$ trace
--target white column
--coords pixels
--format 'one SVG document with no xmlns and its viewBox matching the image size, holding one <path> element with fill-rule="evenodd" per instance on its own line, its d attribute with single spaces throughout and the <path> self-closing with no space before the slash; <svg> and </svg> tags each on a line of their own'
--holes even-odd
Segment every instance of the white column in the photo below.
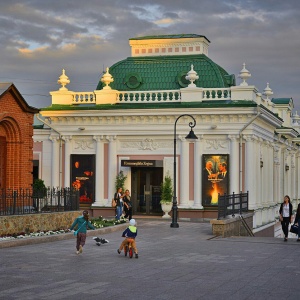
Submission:
<svg viewBox="0 0 300 300">
<path fill-rule="evenodd" d="M 295 153 L 293 150 L 291 157 L 291 165 L 290 170 L 291 168 L 291 200 L 294 200 L 296 197 L 296 179 L 295 162 Z"/>
<path fill-rule="evenodd" d="M 106 136 L 106 139 L 109 141 L 108 152 L 108 196 L 107 205 L 110 205 L 110 200 L 113 196 L 116 191 L 115 190 L 115 181 L 117 174 L 117 158 L 116 160 L 117 151 L 116 136 Z"/>
<path fill-rule="evenodd" d="M 273 200 L 274 195 L 273 186 L 273 172 L 274 168 L 273 157 L 273 148 L 270 142 L 267 142 L 267 146 L 268 162 L 268 177 L 267 175 L 268 181 L 267 183 L 268 187 L 268 192 L 267 201 L 269 205 L 270 206 Z"/>
<path fill-rule="evenodd" d="M 230 140 L 230 161 L 229 159 L 230 165 L 230 170 L 229 168 L 230 174 L 230 184 L 228 192 L 228 194 L 237 193 L 239 193 L 239 145 L 238 140 L 239 136 L 237 135 L 229 135 L 228 137 Z"/>
<path fill-rule="evenodd" d="M 195 141 L 194 161 L 195 162 L 194 171 L 194 208 L 204 209 L 203 208 L 201 198 L 202 187 L 201 168 L 201 155 L 203 152 L 203 144 L 202 139 L 203 141 L 203 135 L 199 136 L 198 134 L 198 140 Z"/>
<path fill-rule="evenodd" d="M 280 202 L 280 148 L 276 146 L 274 148 L 274 190 L 273 199 L 273 203 L 276 204 Z"/>
<path fill-rule="evenodd" d="M 64 183 L 64 187 L 70 187 L 70 171 L 71 173 L 70 166 L 70 155 L 72 150 L 72 146 L 71 142 L 72 136 L 63 136 L 62 139 L 64 140 L 65 146 L 65 158 Z"/>
<path fill-rule="evenodd" d="M 59 166 L 60 162 L 59 147 L 59 137 L 57 136 L 50 136 L 49 138 L 52 142 L 52 166 L 51 183 L 51 187 L 54 188 L 60 187 L 60 182 Z"/>
<path fill-rule="evenodd" d="M 188 207 L 189 205 L 189 144 L 185 137 L 181 136 L 179 138 L 181 142 L 180 161 L 180 180 L 179 184 L 176 185 L 180 187 L 180 197 L 178 201 L 180 207 Z M 178 179 L 177 182 L 178 184 Z"/>
<path fill-rule="evenodd" d="M 249 191 L 249 209 L 254 209 L 255 207 L 255 193 L 254 195 L 256 186 L 254 184 L 254 180 L 255 176 L 253 162 L 254 156 L 254 149 L 253 136 L 244 136 L 244 137 L 246 141 L 246 149 L 245 154 L 246 158 L 245 163 L 245 192 Z"/>
<path fill-rule="evenodd" d="M 296 196 L 299 201 L 300 197 L 300 155 L 298 152 L 296 155 L 296 167 L 297 173 L 296 190 Z"/>
<path fill-rule="evenodd" d="M 95 188 L 95 202 L 91 205 L 94 206 L 105 206 L 104 195 L 104 147 L 103 136 L 93 136 L 93 138 L 96 142 L 96 167 Z"/>
<path fill-rule="evenodd" d="M 257 208 L 260 209 L 262 208 L 263 190 L 263 169 L 267 167 L 266 163 L 265 158 L 262 153 L 262 139 L 260 138 L 258 138 L 258 150 L 258 160 L 257 162 L 259 167 L 259 171 L 257 173 L 258 180 L 257 180 L 256 199 L 257 197 L 256 202 Z M 261 220 L 261 213 L 257 215 L 257 219 L 258 221 Z M 262 224 L 258 222 L 257 224 L 261 225 Z M 262 167 L 261 165 L 262 163 Z"/>
<path fill-rule="evenodd" d="M 268 188 L 269 165 L 267 149 L 266 144 L 263 140 L 261 144 L 262 151 L 262 155 L 264 163 L 264 166 L 262 170 L 261 185 L 262 193 L 262 197 L 261 201 L 262 207 L 266 207 L 267 206 L 268 194 Z M 262 213 L 262 217 L 264 217 L 264 213 Z M 261 221 L 264 222 L 264 219 Z"/>
</svg>

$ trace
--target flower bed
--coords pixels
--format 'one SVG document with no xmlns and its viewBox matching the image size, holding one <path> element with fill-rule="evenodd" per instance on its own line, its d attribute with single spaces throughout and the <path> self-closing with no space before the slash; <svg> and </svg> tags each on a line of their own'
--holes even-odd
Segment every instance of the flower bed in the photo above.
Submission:
<svg viewBox="0 0 300 300">
<path fill-rule="evenodd" d="M 61 228 L 57 228 L 59 229 L 47 231 L 27 232 L 22 232 L 11 234 L 1 235 L 0 237 L 0 241 L 10 240 L 15 239 L 21 239 L 34 237 L 56 235 L 70 232 L 69 228 L 65 229 Z M 100 217 L 99 217 L 95 219 L 91 219 L 90 221 L 96 229 L 102 228 L 105 227 L 114 226 L 119 224 L 126 223 L 126 219 L 122 217 L 121 218 L 120 220 L 111 219 L 111 220 L 104 219 L 101 215 Z"/>
<path fill-rule="evenodd" d="M 111 220 L 104 219 L 102 216 L 99 216 L 99 217 L 95 219 L 91 219 L 90 221 L 96 229 L 106 227 L 112 226 L 120 224 L 126 223 L 126 219 L 123 217 L 120 218 L 120 220 L 111 219 Z"/>
</svg>

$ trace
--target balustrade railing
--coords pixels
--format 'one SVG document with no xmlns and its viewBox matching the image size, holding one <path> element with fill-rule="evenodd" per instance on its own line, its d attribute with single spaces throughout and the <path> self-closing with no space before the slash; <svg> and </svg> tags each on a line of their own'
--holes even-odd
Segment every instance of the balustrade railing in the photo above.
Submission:
<svg viewBox="0 0 300 300">
<path fill-rule="evenodd" d="M 202 99 L 205 100 L 230 100 L 231 98 L 231 92 L 230 88 L 206 88 L 204 89 L 203 90 L 203 95 Z"/>
<path fill-rule="evenodd" d="M 152 103 L 181 102 L 181 90 L 162 90 L 160 91 L 116 91 L 116 103 Z M 230 88 L 203 88 L 199 94 L 199 101 L 208 100 L 214 101 L 219 100 L 231 100 L 231 92 Z M 93 92 L 74 92 L 72 95 L 72 104 L 76 105 L 85 104 L 96 104 L 96 94 Z"/>
<path fill-rule="evenodd" d="M 179 90 L 164 90 L 160 91 L 146 91 L 132 92 L 128 91 L 126 92 L 122 92 L 118 91 L 117 94 L 117 102 L 122 103 L 145 103 L 166 102 L 180 102 L 181 100 L 181 94 Z"/>
<path fill-rule="evenodd" d="M 96 102 L 96 97 L 95 93 L 91 92 L 75 92 L 77 93 L 73 93 L 72 98 L 72 104 L 95 104 Z"/>
</svg>

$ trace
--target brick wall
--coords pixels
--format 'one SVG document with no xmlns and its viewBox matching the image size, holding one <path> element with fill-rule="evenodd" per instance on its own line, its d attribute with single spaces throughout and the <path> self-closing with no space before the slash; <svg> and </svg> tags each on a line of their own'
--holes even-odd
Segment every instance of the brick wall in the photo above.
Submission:
<svg viewBox="0 0 300 300">
<path fill-rule="evenodd" d="M 33 179 L 32 172 L 33 168 L 32 164 L 33 154 L 33 122 L 34 114 L 39 110 L 29 107 L 13 85 L 0 98 L 0 137 L 6 140 L 6 152 L 1 156 L 5 161 L 5 173 L 0 175 L 5 176 L 5 180 L 2 180 L 2 184 L 1 188 L 12 188 L 17 189 L 21 188 L 25 189 L 31 187 Z"/>
</svg>

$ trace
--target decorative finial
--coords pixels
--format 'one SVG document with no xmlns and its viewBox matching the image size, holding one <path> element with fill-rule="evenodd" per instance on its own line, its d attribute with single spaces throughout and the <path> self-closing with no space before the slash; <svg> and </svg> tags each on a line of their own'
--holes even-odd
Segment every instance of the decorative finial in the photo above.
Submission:
<svg viewBox="0 0 300 300">
<path fill-rule="evenodd" d="M 238 77 L 242 79 L 244 81 L 239 85 L 242 86 L 248 86 L 248 82 L 247 84 L 246 80 L 251 77 L 251 73 L 245 68 L 245 63 L 243 63 L 243 68 L 240 72 Z"/>
<path fill-rule="evenodd" d="M 199 79 L 199 75 L 198 77 L 196 70 L 195 72 L 193 68 L 194 68 L 193 64 L 192 63 L 191 68 L 192 69 L 188 72 L 186 77 L 185 78 L 191 82 L 188 86 L 189 87 L 196 87 L 196 84 L 195 86 L 194 81 Z"/>
<path fill-rule="evenodd" d="M 107 66 L 106 71 L 106 73 L 102 76 L 101 81 L 103 83 L 107 86 L 103 87 L 103 89 L 111 89 L 110 85 L 109 87 L 108 85 L 115 80 L 113 79 L 112 75 L 109 73 L 109 69 Z"/>
<path fill-rule="evenodd" d="M 267 83 L 267 86 L 264 90 L 263 96 L 264 94 L 267 98 L 265 99 L 268 101 L 270 101 L 269 96 L 273 95 L 273 91 L 272 90 L 269 86 L 269 83 Z"/>
<path fill-rule="evenodd" d="M 62 85 L 62 87 L 58 90 L 64 91 L 68 90 L 65 86 L 70 83 L 70 81 L 67 75 L 65 75 L 65 69 L 62 69 L 62 75 L 60 76 L 58 81 L 57 82 L 57 83 Z"/>
</svg>

